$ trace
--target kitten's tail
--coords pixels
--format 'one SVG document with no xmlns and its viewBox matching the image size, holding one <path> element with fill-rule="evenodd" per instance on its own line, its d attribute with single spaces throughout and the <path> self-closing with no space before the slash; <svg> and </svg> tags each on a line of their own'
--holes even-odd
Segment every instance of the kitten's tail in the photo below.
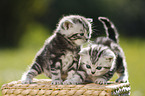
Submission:
<svg viewBox="0 0 145 96">
<path fill-rule="evenodd" d="M 117 43 L 119 42 L 118 35 L 119 37 L 119 35 L 115 26 L 108 18 L 104 17 L 98 17 L 99 21 L 101 21 L 103 23 L 106 33 L 107 37 L 108 37 Z"/>
</svg>

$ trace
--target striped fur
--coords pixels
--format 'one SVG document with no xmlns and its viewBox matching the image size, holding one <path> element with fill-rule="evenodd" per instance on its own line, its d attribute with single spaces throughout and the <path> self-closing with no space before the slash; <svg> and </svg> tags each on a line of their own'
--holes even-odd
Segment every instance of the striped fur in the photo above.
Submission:
<svg viewBox="0 0 145 96">
<path fill-rule="evenodd" d="M 119 77 L 116 81 L 117 82 L 128 82 L 128 76 L 127 65 L 124 53 L 122 49 L 119 44 L 118 33 L 115 27 L 115 26 L 108 18 L 104 17 L 99 17 L 99 19 L 103 24 L 106 29 L 106 34 L 108 34 L 107 37 L 100 37 L 95 40 L 95 43 L 100 44 L 102 44 L 109 47 L 115 54 L 116 55 L 116 59 L 115 63 L 116 62 L 114 66 L 117 68 L 114 69 L 115 73 L 116 71 Z M 106 28 L 107 27 L 109 28 Z"/>
<path fill-rule="evenodd" d="M 106 84 L 109 79 L 113 76 L 114 72 L 113 70 L 114 68 L 116 57 L 114 53 L 109 47 L 99 44 L 100 45 L 96 44 L 90 44 L 92 45 L 86 48 L 83 48 L 80 53 L 80 66 L 79 71 L 76 71 L 80 74 L 81 71 L 85 71 L 85 75 L 79 75 L 83 77 L 79 77 L 84 79 L 81 81 L 85 81 L 86 79 L 86 78 L 96 83 L 101 84 Z"/>
<path fill-rule="evenodd" d="M 103 24 L 106 30 L 107 37 L 99 37 L 89 46 L 85 48 L 82 48 L 80 52 L 80 58 L 79 63 L 80 65 L 79 70 L 73 75 L 78 75 L 77 81 L 74 82 L 81 83 L 83 83 L 80 81 L 90 80 L 96 83 L 101 84 L 106 84 L 108 80 L 112 77 L 115 72 L 117 72 L 119 76 L 119 78 L 115 81 L 118 82 L 128 82 L 128 75 L 126 62 L 123 50 L 122 49 L 119 45 L 118 42 L 119 42 L 118 35 L 117 31 L 114 25 L 108 18 L 104 17 L 99 17 L 99 19 Z"/>
<path fill-rule="evenodd" d="M 114 41 L 114 42 L 119 43 L 118 35 L 119 37 L 119 35 L 115 26 L 108 18 L 104 17 L 99 17 L 98 19 L 103 23 L 106 33 L 106 37 L 108 37 Z"/>
<path fill-rule="evenodd" d="M 62 18 L 58 24 L 57 28 L 53 35 L 47 39 L 43 47 L 37 54 L 34 62 L 30 68 L 22 77 L 22 83 L 32 83 L 32 79 L 36 76 L 42 73 L 47 74 L 45 75 L 51 78 L 52 78 L 52 84 L 62 84 L 63 80 L 65 80 L 67 75 L 72 72 L 76 70 L 78 66 L 78 61 L 79 57 L 78 52 L 80 51 L 80 47 L 83 43 L 87 42 L 91 35 L 91 24 L 87 19 L 87 18 L 77 15 L 69 15 L 71 16 L 66 16 Z"/>
</svg>

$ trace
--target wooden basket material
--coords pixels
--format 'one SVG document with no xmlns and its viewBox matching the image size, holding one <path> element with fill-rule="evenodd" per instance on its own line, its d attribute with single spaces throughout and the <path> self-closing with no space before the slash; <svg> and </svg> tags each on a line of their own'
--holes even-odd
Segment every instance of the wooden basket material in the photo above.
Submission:
<svg viewBox="0 0 145 96">
<path fill-rule="evenodd" d="M 21 84 L 21 81 L 14 81 L 7 84 L 4 84 L 1 89 L 2 93 L 3 96 L 57 96 L 55 95 L 62 96 L 116 96 L 120 95 L 122 96 L 126 96 L 130 95 L 130 84 L 128 83 L 112 83 L 105 85 L 94 84 L 94 83 L 78 85 L 51 85 L 51 80 L 49 79 L 34 79 L 34 84 Z"/>
</svg>

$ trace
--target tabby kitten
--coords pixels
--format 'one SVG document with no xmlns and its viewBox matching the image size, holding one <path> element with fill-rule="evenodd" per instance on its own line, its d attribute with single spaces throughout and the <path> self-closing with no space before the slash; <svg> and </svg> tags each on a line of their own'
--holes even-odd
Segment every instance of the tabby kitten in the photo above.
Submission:
<svg viewBox="0 0 145 96">
<path fill-rule="evenodd" d="M 30 68 L 22 77 L 22 83 L 32 83 L 32 79 L 39 74 L 44 73 L 44 74 L 52 79 L 52 84 L 62 84 L 63 80 L 65 80 L 68 72 L 69 74 L 74 71 L 75 71 L 78 66 L 78 61 L 79 57 L 78 52 L 80 51 L 80 47 L 83 43 L 87 42 L 91 35 L 92 30 L 91 27 L 91 19 L 88 19 L 82 16 L 76 15 L 69 15 L 71 16 L 66 16 L 61 19 L 53 35 L 47 39 L 43 47 L 37 54 L 34 62 Z"/>
<path fill-rule="evenodd" d="M 107 37 L 98 37 L 94 42 L 94 44 L 92 44 L 89 46 L 85 48 L 81 49 L 80 54 L 80 65 L 79 70 L 75 73 L 73 73 L 73 75 L 78 77 L 79 78 L 75 79 L 75 82 L 72 82 L 73 78 L 70 79 L 67 83 L 67 84 L 76 83 L 83 83 L 80 81 L 90 80 L 98 84 L 106 84 L 108 80 L 112 77 L 115 72 L 117 72 L 119 76 L 119 78 L 115 81 L 118 82 L 128 82 L 128 76 L 127 67 L 123 50 L 122 49 L 119 45 L 118 42 L 119 42 L 118 38 L 118 34 L 116 29 L 114 25 L 108 18 L 104 17 L 99 17 L 99 20 L 103 23 L 106 30 Z M 73 77 L 72 75 L 71 77 Z"/>
</svg>

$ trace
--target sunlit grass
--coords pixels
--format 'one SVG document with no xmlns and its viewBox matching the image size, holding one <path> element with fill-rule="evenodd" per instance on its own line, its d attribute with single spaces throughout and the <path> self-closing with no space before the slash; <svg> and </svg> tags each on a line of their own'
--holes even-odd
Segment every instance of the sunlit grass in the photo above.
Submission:
<svg viewBox="0 0 145 96">
<path fill-rule="evenodd" d="M 46 38 L 41 42 L 40 41 L 40 45 L 36 47 L 36 45 L 34 48 L 32 43 L 31 47 L 24 47 L 16 49 L 10 49 L 0 50 L 0 86 L 2 86 L 2 84 L 17 80 L 21 79 L 20 78 L 24 71 L 25 72 L 28 67 L 32 62 L 38 50 L 42 47 L 44 42 Z M 135 96 L 136 94 L 140 94 L 140 96 L 144 96 L 145 94 L 144 89 L 145 91 L 145 87 L 143 82 L 145 81 L 145 58 L 144 60 L 145 54 L 145 40 L 137 39 L 132 39 L 120 38 L 120 44 L 123 49 L 125 53 L 128 66 L 129 78 L 129 80 L 131 84 L 131 90 L 132 96 Z M 40 75 L 39 78 L 48 78 L 43 75 Z M 113 80 L 117 79 L 117 77 L 116 75 L 113 79 Z"/>
<path fill-rule="evenodd" d="M 144 60 L 145 54 L 145 40 L 137 39 L 122 39 L 121 44 L 121 45 L 123 48 L 125 52 L 126 58 L 128 65 L 129 75 L 129 79 L 131 84 L 131 88 L 132 96 L 144 96 L 145 94 L 145 87 L 144 85 L 145 77 L 144 73 L 145 75 L 145 58 Z M 138 93 L 138 95 L 135 94 Z"/>
<path fill-rule="evenodd" d="M 46 39 L 46 38 L 50 36 L 49 32 L 47 31 L 50 31 L 45 29 L 42 25 L 35 23 L 33 24 L 29 24 L 27 27 L 26 33 L 23 36 L 20 41 L 20 46 L 19 48 L 11 49 L 6 49 L 0 50 L 0 86 L 2 86 L 2 84 L 7 83 L 11 81 L 13 81 L 20 80 L 23 73 L 26 71 L 33 61 L 33 58 L 34 60 L 36 54 L 38 51 L 43 45 Z M 46 78 L 45 76 L 41 75 L 42 76 L 38 76 L 38 78 Z"/>
</svg>

